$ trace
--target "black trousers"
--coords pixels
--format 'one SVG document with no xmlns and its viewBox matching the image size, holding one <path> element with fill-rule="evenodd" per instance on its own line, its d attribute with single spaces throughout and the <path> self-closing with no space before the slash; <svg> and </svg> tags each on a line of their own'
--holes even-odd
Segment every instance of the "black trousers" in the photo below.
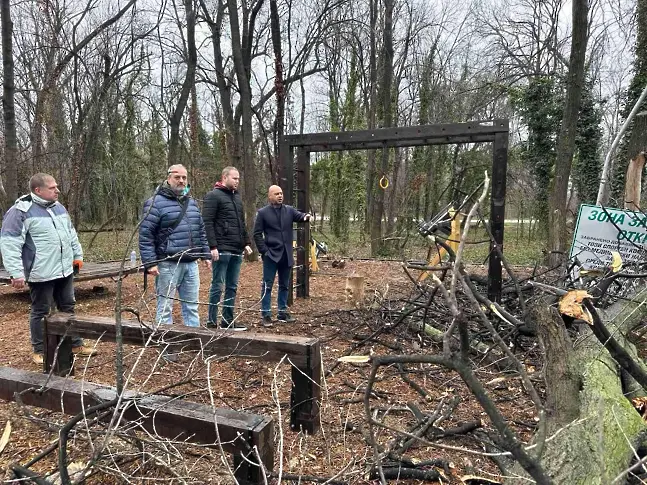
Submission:
<svg viewBox="0 0 647 485">
<path fill-rule="evenodd" d="M 74 313 L 75 305 L 73 274 L 67 276 L 69 277 L 56 279 L 44 282 L 30 282 L 29 285 L 31 301 L 30 322 L 30 327 L 31 341 L 34 353 L 38 353 L 42 354 L 44 352 L 43 331 L 43 320 L 49 313 L 51 308 L 55 305 L 59 312 Z M 83 340 L 77 336 L 72 338 L 72 347 L 83 346 Z"/>
</svg>

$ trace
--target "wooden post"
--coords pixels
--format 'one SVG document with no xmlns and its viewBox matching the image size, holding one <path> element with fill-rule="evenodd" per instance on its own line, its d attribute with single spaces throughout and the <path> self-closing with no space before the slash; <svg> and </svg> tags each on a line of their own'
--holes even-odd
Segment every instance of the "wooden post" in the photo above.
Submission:
<svg viewBox="0 0 647 485">
<path fill-rule="evenodd" d="M 495 245 L 503 251 L 505 208 L 506 184 L 509 135 L 507 131 L 496 133 L 494 137 L 493 148 L 491 203 L 489 222 L 494 239 L 491 243 L 489 258 L 488 277 L 488 298 L 492 301 L 501 301 L 502 275 L 501 259 L 495 249 Z"/>
<path fill-rule="evenodd" d="M 246 452 L 238 452 L 233 454 L 234 462 L 234 474 L 239 484 L 244 485 L 255 485 L 264 483 L 264 474 L 261 465 L 266 468 L 268 474 L 272 472 L 274 459 L 273 438 L 272 427 L 269 433 L 267 429 L 267 422 L 264 421 L 255 428 L 248 431 L 242 436 L 245 440 L 249 448 Z M 260 456 L 261 466 L 256 466 L 250 463 L 258 463 Z"/>
<path fill-rule="evenodd" d="M 72 339 L 68 336 L 57 335 L 47 331 L 47 317 L 43 322 L 44 354 L 43 369 L 44 373 L 48 373 L 53 370 L 54 374 L 60 376 L 74 375 L 72 345 Z"/>
<path fill-rule="evenodd" d="M 292 368 L 291 415 L 290 423 L 292 431 L 298 431 L 302 430 L 312 435 L 318 431 L 320 425 L 319 417 L 321 371 L 321 361 L 320 344 L 317 342 L 309 346 L 306 363 L 305 365 Z"/>
<path fill-rule="evenodd" d="M 297 297 L 305 298 L 309 296 L 309 265 L 310 231 L 310 224 L 307 222 L 298 225 L 297 234 L 296 289 Z M 296 195 L 296 207 L 300 212 L 309 213 L 309 194 L 310 172 L 310 152 L 300 148 L 297 153 L 297 161 L 296 178 L 297 182 Z"/>
</svg>

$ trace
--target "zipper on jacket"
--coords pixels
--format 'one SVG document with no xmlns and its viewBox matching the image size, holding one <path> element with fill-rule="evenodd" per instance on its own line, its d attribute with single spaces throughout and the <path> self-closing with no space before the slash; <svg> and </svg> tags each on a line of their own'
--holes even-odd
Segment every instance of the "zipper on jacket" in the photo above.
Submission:
<svg viewBox="0 0 647 485">
<path fill-rule="evenodd" d="M 62 277 L 65 277 L 64 259 L 63 254 L 64 249 L 63 246 L 63 242 L 56 223 L 53 214 L 51 213 L 49 208 L 46 209 L 46 210 L 48 214 L 49 214 L 56 233 L 59 238 L 60 248 L 60 255 L 61 271 Z"/>
<path fill-rule="evenodd" d="M 243 245 L 244 247 L 244 240 L 243 233 L 241 225 L 241 220 L 237 205 L 236 204 L 235 198 L 235 194 L 232 190 L 232 192 L 230 192 L 232 200 L 232 203 L 234 207 L 234 210 L 236 214 L 237 223 L 238 227 L 240 240 L 242 246 Z"/>
</svg>

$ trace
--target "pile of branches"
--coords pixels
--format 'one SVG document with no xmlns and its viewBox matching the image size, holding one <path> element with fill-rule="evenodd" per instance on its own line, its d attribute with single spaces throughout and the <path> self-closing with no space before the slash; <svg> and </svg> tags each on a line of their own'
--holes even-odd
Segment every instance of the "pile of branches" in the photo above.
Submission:
<svg viewBox="0 0 647 485">
<path fill-rule="evenodd" d="M 373 475 L 383 484 L 390 478 L 438 479 L 413 464 L 406 454 L 413 445 L 457 450 L 491 458 L 509 483 L 527 483 L 528 477 L 541 484 L 562 483 L 618 483 L 647 476 L 645 430 L 642 418 L 629 404 L 628 396 L 637 407 L 646 408 L 647 368 L 626 335 L 641 337 L 645 298 L 644 283 L 647 272 L 641 264 L 623 268 L 616 262 L 596 271 L 581 271 L 576 261 L 565 261 L 555 268 L 537 267 L 527 269 L 523 277 L 515 274 L 492 239 L 492 244 L 508 274 L 499 301 L 491 301 L 486 294 L 487 279 L 469 272 L 461 257 L 472 219 L 478 215 L 487 189 L 487 180 L 479 200 L 475 202 L 466 218 L 459 248 L 455 252 L 446 239 L 430 237 L 431 243 L 448 254 L 447 260 L 433 267 L 418 263 L 402 265 L 411 282 L 409 296 L 389 299 L 378 293 L 361 316 L 352 319 L 367 324 L 368 332 L 358 333 L 359 326 L 351 327 L 355 343 L 347 354 L 360 355 L 363 347 L 379 345 L 386 351 L 365 356 L 372 369 L 364 386 L 365 438 L 373 450 Z M 435 410 L 420 410 L 415 403 L 407 403 L 416 423 L 409 429 L 393 429 L 374 409 L 378 373 L 395 368 L 403 380 L 425 398 L 429 393 L 420 380 L 410 378 L 414 368 L 443 368 L 459 376 L 488 416 L 490 427 L 486 431 L 477 420 L 463 424 L 456 429 L 442 430 L 437 423 L 447 403 L 442 402 Z M 537 418 L 532 439 L 525 442 L 513 428 L 482 380 L 484 367 L 518 378 Z M 439 443 L 437 438 L 457 433 L 470 434 L 475 447 L 453 447 Z M 590 431 L 604 422 L 605 430 L 594 438 L 604 444 L 590 443 Z M 599 407 L 622 408 L 609 418 Z M 386 444 L 377 436 L 386 430 L 394 437 Z M 581 455 L 592 451 L 599 464 L 590 468 L 590 458 Z M 606 419 L 616 419 L 618 423 L 613 430 L 606 429 Z M 428 272 L 430 277 L 422 281 L 417 272 Z M 598 376 L 597 365 L 604 369 Z M 613 460 L 609 450 L 616 450 Z"/>
</svg>

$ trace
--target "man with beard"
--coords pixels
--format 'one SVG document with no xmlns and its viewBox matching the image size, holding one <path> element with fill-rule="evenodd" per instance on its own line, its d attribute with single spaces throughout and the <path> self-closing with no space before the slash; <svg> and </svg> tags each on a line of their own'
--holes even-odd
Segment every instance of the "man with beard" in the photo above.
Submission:
<svg viewBox="0 0 647 485">
<path fill-rule="evenodd" d="M 139 232 L 139 249 L 142 262 L 148 273 L 154 275 L 157 298 L 157 308 L 156 323 L 172 324 L 172 311 L 176 290 L 179 295 L 184 326 L 198 327 L 200 323 L 198 308 L 200 280 L 199 275 L 198 260 L 202 258 L 211 269 L 211 255 L 208 247 L 204 225 L 200 210 L 194 199 L 188 195 L 190 188 L 188 184 L 186 167 L 180 164 L 169 167 L 167 179 L 145 203 L 143 209 L 143 218 Z M 176 360 L 174 355 L 166 360 Z"/>
</svg>

